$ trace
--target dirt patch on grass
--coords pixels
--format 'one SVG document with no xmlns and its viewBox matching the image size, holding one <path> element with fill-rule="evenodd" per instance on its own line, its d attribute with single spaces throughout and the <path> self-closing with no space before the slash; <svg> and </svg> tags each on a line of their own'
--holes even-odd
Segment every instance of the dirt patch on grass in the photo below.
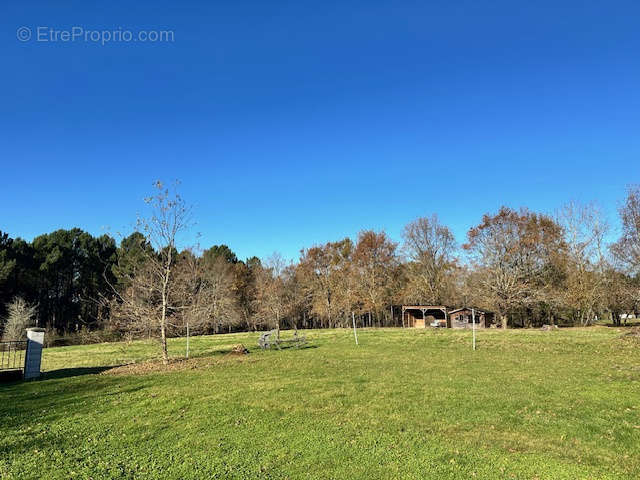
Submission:
<svg viewBox="0 0 640 480">
<path fill-rule="evenodd" d="M 242 344 L 237 344 L 235 345 L 234 345 L 231 351 L 228 355 L 235 356 L 241 356 L 249 354 L 249 350 Z"/>
<path fill-rule="evenodd" d="M 167 365 L 163 364 L 161 360 L 156 360 L 119 366 L 100 373 L 102 375 L 144 375 L 152 373 L 168 373 L 178 371 L 189 370 L 204 369 L 230 362 L 243 362 L 249 360 L 248 351 L 243 345 L 235 345 L 232 350 L 221 357 L 206 357 L 187 359 L 183 358 L 171 359 Z"/>
<path fill-rule="evenodd" d="M 640 341 L 640 327 L 632 327 L 621 335 L 621 338 L 627 340 L 631 340 Z"/>
</svg>

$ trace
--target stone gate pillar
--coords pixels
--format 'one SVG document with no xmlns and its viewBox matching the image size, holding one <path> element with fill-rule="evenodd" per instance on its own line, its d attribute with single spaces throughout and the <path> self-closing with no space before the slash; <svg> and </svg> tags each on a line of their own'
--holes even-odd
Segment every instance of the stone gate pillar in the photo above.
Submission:
<svg viewBox="0 0 640 480">
<path fill-rule="evenodd" d="M 41 360 L 45 329 L 34 327 L 27 329 L 27 347 L 25 356 L 24 377 L 26 379 L 38 378 L 41 373 Z"/>
</svg>

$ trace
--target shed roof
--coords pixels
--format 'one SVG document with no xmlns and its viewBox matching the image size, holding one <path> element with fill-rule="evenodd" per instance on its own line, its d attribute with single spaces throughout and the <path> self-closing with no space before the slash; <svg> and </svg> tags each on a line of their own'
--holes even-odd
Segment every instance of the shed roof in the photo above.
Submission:
<svg viewBox="0 0 640 480">
<path fill-rule="evenodd" d="M 423 309 L 427 310 L 432 309 L 447 309 L 447 307 L 443 305 L 403 305 L 402 308 L 406 310 L 407 309 L 416 309 L 420 310 Z"/>
<path fill-rule="evenodd" d="M 477 313 L 481 314 L 485 314 L 486 312 L 483 311 L 474 307 L 461 307 L 463 308 L 458 308 L 450 311 L 447 313 L 451 314 L 466 310 L 469 311 L 473 310 L 472 309 Z"/>
</svg>

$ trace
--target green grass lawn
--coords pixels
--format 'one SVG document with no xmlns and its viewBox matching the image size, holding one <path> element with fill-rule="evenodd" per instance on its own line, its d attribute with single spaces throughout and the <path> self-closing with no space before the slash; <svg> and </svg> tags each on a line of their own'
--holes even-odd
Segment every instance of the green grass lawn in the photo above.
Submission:
<svg viewBox="0 0 640 480">
<path fill-rule="evenodd" d="M 137 366 L 102 372 L 97 368 L 147 360 L 157 355 L 157 345 L 149 341 L 46 349 L 43 361 L 48 372 L 42 380 L 0 386 L 0 478 L 148 478 L 397 479 L 404 478 L 569 479 L 640 478 L 640 341 L 622 340 L 618 329 L 594 328 L 557 331 L 480 331 L 477 352 L 471 351 L 470 332 L 445 330 L 362 329 L 357 347 L 349 330 L 309 331 L 310 348 L 260 352 L 256 347 L 257 334 L 238 334 L 191 338 L 191 353 L 200 358 L 172 365 L 168 371 Z M 242 342 L 252 351 L 242 358 L 225 355 L 233 344 Z M 172 339 L 169 353 L 183 356 L 185 339 Z"/>
</svg>

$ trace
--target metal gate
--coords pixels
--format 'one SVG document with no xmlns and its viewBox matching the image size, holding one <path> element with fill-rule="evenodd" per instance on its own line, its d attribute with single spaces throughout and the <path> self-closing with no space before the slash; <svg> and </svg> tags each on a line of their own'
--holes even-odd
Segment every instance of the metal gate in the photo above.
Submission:
<svg viewBox="0 0 640 480">
<path fill-rule="evenodd" d="M 25 358 L 25 354 L 27 346 L 27 341 L 0 341 L 0 371 L 13 370 L 18 370 L 22 371 L 24 368 Z"/>
</svg>

